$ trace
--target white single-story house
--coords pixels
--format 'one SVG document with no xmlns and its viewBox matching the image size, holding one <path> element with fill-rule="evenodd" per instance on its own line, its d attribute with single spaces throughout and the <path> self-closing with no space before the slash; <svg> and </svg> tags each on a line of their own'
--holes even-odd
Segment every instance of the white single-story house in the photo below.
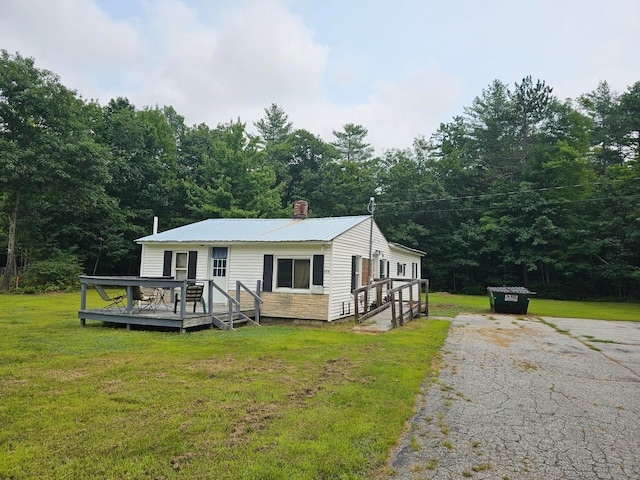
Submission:
<svg viewBox="0 0 640 480">
<path fill-rule="evenodd" d="M 213 282 L 235 298 L 236 280 L 253 289 L 261 281 L 262 317 L 331 321 L 354 314 L 352 291 L 372 279 L 385 278 L 412 279 L 421 278 L 421 258 L 424 252 L 387 241 L 371 216 L 306 218 L 306 203 L 293 219 L 209 219 L 140 238 L 135 241 L 142 246 L 140 276 L 145 277 L 173 277 L 179 280 L 189 279 L 199 282 Z M 214 291 L 214 303 L 224 303 L 226 298 Z"/>
</svg>

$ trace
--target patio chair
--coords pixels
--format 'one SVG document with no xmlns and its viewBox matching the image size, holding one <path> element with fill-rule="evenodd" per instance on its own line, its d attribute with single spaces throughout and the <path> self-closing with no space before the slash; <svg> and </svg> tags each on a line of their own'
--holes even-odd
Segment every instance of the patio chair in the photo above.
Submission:
<svg viewBox="0 0 640 480">
<path fill-rule="evenodd" d="M 157 298 L 155 292 L 151 293 L 146 292 L 145 289 L 139 286 L 135 286 L 133 290 L 133 300 L 137 302 L 139 307 L 143 309 L 155 310 L 157 303 Z"/>
<path fill-rule="evenodd" d="M 107 309 L 115 306 L 120 310 L 126 307 L 124 300 L 127 296 L 125 294 L 111 297 L 104 289 L 102 285 L 93 284 L 93 286 L 98 293 L 101 298 L 106 302 L 108 302 L 108 305 L 104 306 L 103 309 Z"/>
<path fill-rule="evenodd" d="M 200 302 L 202 303 L 203 312 L 206 314 L 206 305 L 203 296 L 204 284 L 188 284 L 186 288 L 185 297 L 187 303 L 193 303 L 193 312 L 195 313 L 197 304 Z M 174 313 L 177 313 L 177 307 L 180 300 L 180 293 L 175 293 L 174 298 Z"/>
</svg>

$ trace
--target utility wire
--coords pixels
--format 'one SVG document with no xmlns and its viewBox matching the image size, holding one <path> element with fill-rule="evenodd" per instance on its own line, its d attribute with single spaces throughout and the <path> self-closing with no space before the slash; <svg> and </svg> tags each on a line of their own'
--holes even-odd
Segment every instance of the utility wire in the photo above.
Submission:
<svg viewBox="0 0 640 480">
<path fill-rule="evenodd" d="M 490 210 L 509 208 L 521 208 L 527 205 L 520 203 L 515 204 L 498 204 L 470 207 L 464 207 L 444 209 L 408 210 L 410 211 L 395 211 L 388 213 L 384 213 L 385 208 L 382 208 L 383 212 L 382 215 L 404 215 L 420 213 L 441 213 L 465 211 Z M 633 194 L 635 195 L 630 195 L 610 197 L 600 197 L 587 199 L 571 200 L 566 200 L 551 202 L 545 202 L 538 205 L 541 207 L 556 205 L 563 205 L 577 203 L 611 200 L 622 199 L 628 199 L 640 197 L 640 194 Z M 387 206 L 391 204 L 378 203 L 377 206 L 383 205 Z M 409 204 L 413 202 L 405 202 Z"/>
<path fill-rule="evenodd" d="M 456 200 L 464 200 L 486 198 L 498 196 L 507 196 L 525 193 L 534 192 L 554 191 L 572 188 L 578 188 L 601 185 L 605 185 L 605 182 L 595 182 L 588 184 L 577 184 L 566 186 L 548 187 L 533 189 L 529 189 L 498 193 L 490 193 L 474 195 L 453 197 L 444 197 L 433 199 L 427 199 L 406 201 L 388 202 L 380 202 L 376 203 L 376 206 L 391 206 L 407 204 L 425 203 L 429 203 Z M 640 177 L 633 177 L 635 178 L 613 180 L 613 182 L 632 181 L 636 181 L 640 180 Z"/>
</svg>

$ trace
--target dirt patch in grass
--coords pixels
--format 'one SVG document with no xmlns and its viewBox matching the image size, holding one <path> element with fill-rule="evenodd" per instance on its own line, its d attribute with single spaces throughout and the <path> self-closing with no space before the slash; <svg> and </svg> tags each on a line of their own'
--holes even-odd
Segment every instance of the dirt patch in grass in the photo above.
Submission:
<svg viewBox="0 0 640 480">
<path fill-rule="evenodd" d="M 29 384 L 28 380 L 24 379 L 3 379 L 1 380 L 0 381 L 0 387 L 6 388 L 15 387 L 25 387 Z"/>
<path fill-rule="evenodd" d="M 171 467 L 174 471 L 178 472 L 191 463 L 195 456 L 196 455 L 190 452 L 186 453 L 173 458 L 170 463 Z"/>
<path fill-rule="evenodd" d="M 348 358 L 341 358 L 337 359 L 328 359 L 323 365 L 315 365 L 311 364 L 306 367 L 308 374 L 304 379 L 291 380 L 290 384 L 294 390 L 284 395 L 289 400 L 298 403 L 302 403 L 306 399 L 310 399 L 315 397 L 329 385 L 342 385 L 354 381 L 350 373 L 355 366 Z"/>
<path fill-rule="evenodd" d="M 252 433 L 264 430 L 271 421 L 283 417 L 280 413 L 281 407 L 276 404 L 261 404 L 259 405 L 253 405 L 248 408 L 246 414 L 241 417 L 234 427 L 232 432 L 229 437 L 229 442 L 233 445 L 246 445 L 250 440 Z"/>
<path fill-rule="evenodd" d="M 44 375 L 49 378 L 62 381 L 69 381 L 86 376 L 89 372 L 78 370 L 47 370 Z"/>
<path fill-rule="evenodd" d="M 348 358 L 338 358 L 336 359 L 328 359 L 323 368 L 320 378 L 320 382 L 330 381 L 335 384 L 342 385 L 346 383 L 355 381 L 351 374 L 351 373 L 355 366 Z"/>
<path fill-rule="evenodd" d="M 101 392 L 109 394 L 115 394 L 119 392 L 121 386 L 125 383 L 121 380 L 111 380 L 107 381 L 103 381 L 100 390 Z"/>
</svg>

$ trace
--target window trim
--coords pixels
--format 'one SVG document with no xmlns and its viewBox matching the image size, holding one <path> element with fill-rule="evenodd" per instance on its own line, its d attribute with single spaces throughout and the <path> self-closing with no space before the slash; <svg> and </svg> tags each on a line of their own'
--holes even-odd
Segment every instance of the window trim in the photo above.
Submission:
<svg viewBox="0 0 640 480">
<path fill-rule="evenodd" d="M 352 255 L 351 260 L 351 293 L 362 286 L 362 255 Z"/>
<path fill-rule="evenodd" d="M 288 255 L 273 255 L 273 280 L 272 291 L 277 292 L 291 292 L 310 293 L 313 283 L 313 255 Z M 307 280 L 308 288 L 282 287 L 278 285 L 279 267 L 280 260 L 292 260 L 292 274 L 295 272 L 295 260 L 306 260 L 309 264 L 309 275 Z M 291 281 L 293 286 L 295 283 L 295 279 L 292 275 Z"/>
</svg>

